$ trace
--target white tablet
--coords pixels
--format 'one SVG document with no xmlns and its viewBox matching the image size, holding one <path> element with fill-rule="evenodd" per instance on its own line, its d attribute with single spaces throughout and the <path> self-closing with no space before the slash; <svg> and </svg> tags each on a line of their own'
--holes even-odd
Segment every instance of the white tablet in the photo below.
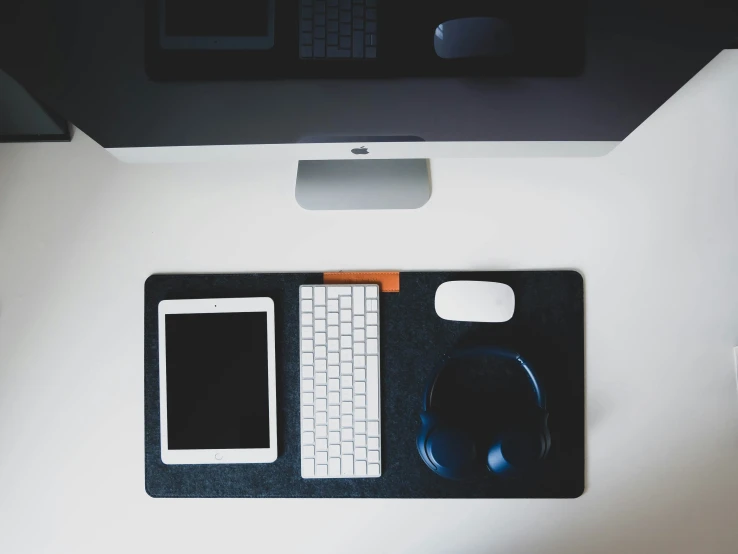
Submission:
<svg viewBox="0 0 738 554">
<path fill-rule="evenodd" d="M 160 302 L 158 309 L 160 389 L 161 460 L 166 464 L 268 463 L 277 459 L 274 305 L 270 298 L 223 298 L 219 299 L 167 300 Z"/>
</svg>

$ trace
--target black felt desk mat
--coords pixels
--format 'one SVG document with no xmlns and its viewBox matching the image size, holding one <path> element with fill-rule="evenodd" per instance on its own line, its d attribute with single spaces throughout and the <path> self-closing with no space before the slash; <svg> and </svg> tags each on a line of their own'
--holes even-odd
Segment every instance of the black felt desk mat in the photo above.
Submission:
<svg viewBox="0 0 738 554">
<path fill-rule="evenodd" d="M 574 271 L 507 271 L 503 272 L 402 272 L 400 293 L 382 293 L 380 301 L 380 358 L 382 442 L 382 477 L 358 479 L 301 479 L 300 468 L 298 287 L 303 284 L 322 284 L 322 273 L 195 275 L 152 275 L 145 283 L 145 489 L 152 497 L 317 497 L 492 498 L 521 497 L 568 498 L 580 496 L 584 489 L 584 305 L 582 277 Z M 163 299 L 255 297 L 271 297 L 275 303 L 277 372 L 278 460 L 271 464 L 194 465 L 164 465 L 160 459 L 157 304 Z M 470 483 L 440 479 L 422 463 L 415 446 L 423 392 L 430 373 L 456 345 L 483 343 L 515 349 L 523 355 L 539 374 L 547 391 L 553 449 L 540 469 L 523 481 L 489 478 Z M 497 281 L 511 285 L 517 298 L 514 318 L 503 324 L 460 323 L 441 320 L 434 311 L 435 289 L 445 281 L 463 279 Z"/>
</svg>

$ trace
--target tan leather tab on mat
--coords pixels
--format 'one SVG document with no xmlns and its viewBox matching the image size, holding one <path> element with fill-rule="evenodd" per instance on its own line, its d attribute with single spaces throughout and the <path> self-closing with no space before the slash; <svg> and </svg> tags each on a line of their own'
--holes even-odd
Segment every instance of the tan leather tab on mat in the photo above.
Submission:
<svg viewBox="0 0 738 554">
<path fill-rule="evenodd" d="M 400 272 L 348 272 L 328 272 L 324 273 L 324 284 L 379 284 L 381 292 L 400 292 Z"/>
</svg>

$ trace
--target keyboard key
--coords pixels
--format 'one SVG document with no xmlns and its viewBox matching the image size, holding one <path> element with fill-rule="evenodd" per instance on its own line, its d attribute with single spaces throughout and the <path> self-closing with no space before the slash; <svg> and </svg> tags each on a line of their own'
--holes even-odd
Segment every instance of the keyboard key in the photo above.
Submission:
<svg viewBox="0 0 738 554">
<path fill-rule="evenodd" d="M 369 464 L 368 471 L 368 475 L 373 476 L 380 476 L 380 465 L 378 464 Z"/>
<path fill-rule="evenodd" d="M 378 352 L 378 343 L 377 339 L 367 339 L 366 344 L 366 348 L 367 354 L 377 354 Z M 316 348 L 316 355 L 317 357 L 318 348 Z"/>
<path fill-rule="evenodd" d="M 362 434 L 355 434 L 354 439 L 355 447 L 366 447 L 367 443 L 367 440 L 366 435 Z"/>
<path fill-rule="evenodd" d="M 327 451 L 328 447 L 327 438 L 327 434 L 326 437 L 322 438 L 317 438 L 316 436 L 316 449 L 318 452 L 323 451 Z"/>
<path fill-rule="evenodd" d="M 303 422 L 303 430 L 306 431 L 314 431 L 315 427 L 314 426 L 314 419 L 304 419 Z"/>
<path fill-rule="evenodd" d="M 312 313 L 306 313 L 301 315 L 301 321 L 302 325 L 312 325 L 313 323 Z"/>
<path fill-rule="evenodd" d="M 354 371 L 353 370 L 353 364 L 349 362 L 345 362 L 347 363 L 341 363 L 341 374 L 344 375 L 352 375 Z"/>
<path fill-rule="evenodd" d="M 341 310 L 340 314 L 340 318 L 341 322 L 351 322 L 352 315 L 351 310 Z"/>
<path fill-rule="evenodd" d="M 365 381 L 366 377 L 365 372 L 366 374 L 365 369 L 361 368 L 356 368 L 353 373 L 354 379 L 356 381 Z"/>
<path fill-rule="evenodd" d="M 322 439 L 327 439 L 328 435 L 328 430 L 326 425 L 317 425 L 316 428 L 315 432 L 316 440 L 319 441 Z M 322 412 L 320 413 L 324 413 L 326 412 Z"/>
<path fill-rule="evenodd" d="M 366 329 L 366 338 L 377 338 L 378 334 L 378 327 L 375 325 L 368 325 Z"/>
<path fill-rule="evenodd" d="M 332 325 L 328 327 L 328 338 L 331 339 L 336 339 L 340 336 L 339 333 L 339 327 L 336 325 Z"/>
<path fill-rule="evenodd" d="M 325 425 L 327 421 L 327 413 L 323 411 L 315 413 L 316 419 L 316 423 L 320 425 Z"/>
<path fill-rule="evenodd" d="M 303 435 L 303 439 L 302 443 L 305 445 L 309 445 L 314 443 L 315 441 L 315 437 L 313 432 L 304 432 Z"/>
<path fill-rule="evenodd" d="M 355 453 L 355 455 L 356 459 L 360 459 L 365 460 L 367 456 L 367 452 L 366 448 L 356 448 Z"/>
<path fill-rule="evenodd" d="M 340 456 L 340 444 L 331 444 L 329 447 L 328 453 L 329 457 L 335 457 Z"/>
<path fill-rule="evenodd" d="M 315 336 L 314 340 L 314 344 L 317 346 L 322 345 L 326 345 L 326 339 L 327 341 L 326 333 L 316 333 Z"/>
<path fill-rule="evenodd" d="M 340 298 L 340 308 L 343 309 L 351 309 L 351 297 L 349 296 L 343 296 L 341 297 Z"/>
<path fill-rule="evenodd" d="M 344 427 L 353 427 L 353 419 L 352 415 L 343 415 L 341 418 L 341 426 Z"/>
<path fill-rule="evenodd" d="M 319 398 L 326 398 L 327 396 L 327 390 L 326 386 L 322 385 L 324 386 L 316 386 L 315 389 L 315 395 L 316 399 Z"/>
<path fill-rule="evenodd" d="M 354 24 L 353 43 L 353 58 L 364 58 L 364 35 L 363 31 L 357 31 L 356 21 Z M 363 21 L 361 21 L 361 25 L 358 29 L 363 29 Z"/>
<path fill-rule="evenodd" d="M 374 325 L 374 326 L 378 325 L 378 315 L 375 313 L 371 313 L 367 314 L 366 319 L 367 325 Z"/>
<path fill-rule="evenodd" d="M 366 383 L 364 382 L 356 382 L 354 386 L 354 392 L 357 394 L 365 394 L 366 392 Z"/>
<path fill-rule="evenodd" d="M 316 455 L 315 459 L 318 464 L 327 464 L 328 458 L 328 453 L 324 451 L 321 451 L 316 453 Z"/>
<path fill-rule="evenodd" d="M 370 463 L 378 463 L 380 460 L 379 451 L 375 450 L 369 450 L 368 453 L 367 458 Z"/>
<path fill-rule="evenodd" d="M 338 392 L 330 392 L 328 395 L 328 401 L 329 405 L 338 405 L 340 402 L 340 396 Z"/>
<path fill-rule="evenodd" d="M 329 476 L 336 476 L 340 475 L 341 471 L 341 462 L 340 458 L 330 458 L 329 463 Z"/>
<path fill-rule="evenodd" d="M 312 299 L 313 297 L 313 288 L 311 287 L 301 287 L 300 290 L 301 298 L 304 299 Z"/>
<path fill-rule="evenodd" d="M 328 364 L 333 365 L 337 365 L 340 363 L 339 348 L 337 344 L 336 344 L 333 352 L 329 352 L 327 358 Z M 331 348 L 329 344 L 329 351 L 330 349 Z M 336 343 L 338 342 L 336 341 L 332 341 Z"/>
<path fill-rule="evenodd" d="M 355 474 L 358 476 L 365 476 L 367 473 L 367 465 L 365 461 L 356 461 L 355 464 Z"/>
<path fill-rule="evenodd" d="M 378 286 L 370 286 L 368 287 L 367 287 L 365 292 L 366 294 L 366 298 L 378 298 L 378 293 L 379 289 Z"/>
<path fill-rule="evenodd" d="M 352 331 L 352 328 L 351 323 L 341 323 L 340 327 L 341 335 L 351 335 Z"/>
<path fill-rule="evenodd" d="M 353 343 L 352 338 L 350 335 L 343 335 L 340 340 L 341 348 L 348 349 L 346 348 L 351 348 Z"/>
<path fill-rule="evenodd" d="M 310 393 L 303 393 L 303 404 L 313 404 L 314 398 L 314 397 L 313 393 L 309 392 Z"/>
<path fill-rule="evenodd" d="M 364 316 L 355 316 L 353 319 L 353 324 L 355 328 L 363 328 L 365 325 L 365 320 Z"/>
<path fill-rule="evenodd" d="M 378 308 L 378 300 L 376 299 L 368 299 L 366 305 L 367 311 L 374 312 L 376 312 Z M 316 312 L 317 314 L 317 310 L 316 308 Z"/>
<path fill-rule="evenodd" d="M 366 21 L 365 26 L 365 31 L 372 34 L 376 35 L 377 31 L 377 23 L 374 21 Z"/>
<path fill-rule="evenodd" d="M 326 308 L 324 307 L 315 307 L 313 314 L 315 319 L 325 319 L 326 317 Z M 313 54 L 317 57 L 318 57 L 317 53 Z M 315 50 L 315 45 L 314 48 Z"/>
<path fill-rule="evenodd" d="M 379 435 L 379 423 L 376 421 L 370 421 L 367 426 L 368 428 L 368 432 L 369 436 L 374 437 L 378 437 Z M 378 446 L 377 446 L 373 448 L 378 448 Z"/>
<path fill-rule="evenodd" d="M 306 366 L 303 366 L 302 371 L 303 378 L 312 378 L 314 374 L 314 366 L 310 365 Z"/>
<path fill-rule="evenodd" d="M 339 314 L 337 313 L 329 313 L 327 318 L 328 324 L 329 326 L 334 325 L 338 325 L 339 321 Z"/>
<path fill-rule="evenodd" d="M 343 455 L 341 459 L 342 469 L 342 475 L 353 475 L 354 460 L 352 455 Z"/>
<path fill-rule="evenodd" d="M 339 301 L 336 299 L 330 299 L 332 300 L 328 300 L 327 307 L 328 312 L 338 312 L 339 310 Z"/>
<path fill-rule="evenodd" d="M 361 329 L 355 329 L 353 337 L 355 341 L 362 341 L 362 343 L 365 339 L 365 331 Z"/>
<path fill-rule="evenodd" d="M 368 448 L 371 450 L 378 450 L 379 448 L 379 439 L 370 437 L 367 441 Z"/>
<path fill-rule="evenodd" d="M 358 342 L 353 345 L 354 346 L 353 350 L 355 355 L 361 355 L 365 354 L 365 346 L 363 342 Z M 319 339 L 316 338 L 316 344 L 320 344 L 318 341 Z"/>
<path fill-rule="evenodd" d="M 351 402 L 342 402 L 341 405 L 341 410 L 342 414 L 352 414 L 353 412 L 353 403 Z"/>
<path fill-rule="evenodd" d="M 328 412 L 329 417 L 334 418 L 339 418 L 340 416 L 340 408 L 338 404 L 338 403 L 329 407 Z"/>
<path fill-rule="evenodd" d="M 325 359 L 327 355 L 327 350 L 326 346 L 316 346 L 315 349 L 314 354 L 316 358 Z M 368 350 L 370 350 L 369 343 L 368 341 L 367 346 Z M 376 353 L 376 349 L 375 347 L 375 352 L 369 352 L 372 353 Z"/>
<path fill-rule="evenodd" d="M 341 400 L 344 401 L 349 401 L 353 400 L 353 390 L 349 388 L 344 388 L 346 389 L 341 389 Z"/>
<path fill-rule="evenodd" d="M 364 395 L 358 395 L 354 398 L 354 402 L 357 407 L 365 407 L 366 405 L 366 396 Z"/>
<path fill-rule="evenodd" d="M 314 381 L 311 379 L 306 379 L 304 380 L 303 381 L 303 391 L 306 392 L 311 392 L 314 390 L 313 387 Z"/>
<path fill-rule="evenodd" d="M 315 403 L 315 407 L 316 411 L 326 411 L 327 407 L 327 400 L 323 398 L 319 399 L 317 399 Z"/>
<path fill-rule="evenodd" d="M 326 324 L 325 320 L 316 320 L 315 323 L 315 331 L 318 332 L 325 332 L 326 328 Z"/>
<path fill-rule="evenodd" d="M 339 391 L 340 389 L 340 383 L 339 379 L 330 379 L 328 385 L 330 391 Z"/>
<path fill-rule="evenodd" d="M 353 439 L 353 432 L 351 428 L 345 428 L 341 429 L 341 435 L 342 441 L 352 441 Z M 350 449 L 351 452 L 353 452 L 353 443 L 349 443 L 351 444 Z M 350 444 L 348 443 L 343 443 L 346 444 Z"/>
<path fill-rule="evenodd" d="M 326 360 L 322 359 L 317 359 L 319 360 L 315 360 L 315 371 L 326 371 Z"/>
<path fill-rule="evenodd" d="M 325 287 L 315 287 L 314 292 L 314 302 L 316 306 L 321 306 L 325 305 Z"/>
<path fill-rule="evenodd" d="M 358 368 L 362 368 L 365 367 L 366 362 L 365 361 L 365 356 L 361 355 L 356 355 L 358 356 L 354 356 L 354 366 Z"/>
<path fill-rule="evenodd" d="M 354 417 L 356 421 L 361 421 L 366 419 L 366 410 L 361 408 L 355 410 Z"/>
<path fill-rule="evenodd" d="M 328 368 L 328 375 L 330 378 L 334 377 L 338 377 L 340 372 L 339 370 L 339 366 L 337 365 L 330 365 Z"/>
<path fill-rule="evenodd" d="M 316 474 L 314 474 L 318 477 L 327 477 L 328 475 L 328 465 L 323 464 L 316 466 Z"/>
<path fill-rule="evenodd" d="M 307 446 L 303 446 L 302 451 L 303 458 L 304 457 L 311 458 L 315 456 L 315 448 L 312 444 Z"/>
<path fill-rule="evenodd" d="M 333 432 L 329 431 L 329 436 L 328 438 L 329 444 L 334 445 L 340 445 L 340 432 L 336 431 Z"/>
<path fill-rule="evenodd" d="M 337 418 L 333 418 L 329 420 L 329 423 L 328 427 L 329 431 L 339 431 L 340 429 L 340 420 Z"/>
<path fill-rule="evenodd" d="M 302 477 L 311 477 L 315 475 L 315 460 L 311 458 L 302 460 Z"/>
<path fill-rule="evenodd" d="M 341 447 L 341 452 L 344 454 L 353 454 L 354 449 L 353 446 L 353 442 L 342 442 Z M 346 430 L 350 433 L 350 429 Z"/>
<path fill-rule="evenodd" d="M 368 356 L 373 361 L 367 364 L 366 383 L 367 415 L 369 419 L 379 419 L 379 376 L 377 358 L 376 356 Z"/>
<path fill-rule="evenodd" d="M 353 387 L 353 383 L 352 376 L 350 375 L 345 375 L 341 377 L 341 387 L 349 389 Z"/>
<path fill-rule="evenodd" d="M 340 353 L 340 356 L 341 362 L 348 362 L 352 361 L 352 353 L 351 349 L 342 349 Z"/>
<path fill-rule="evenodd" d="M 301 308 L 303 312 L 312 312 L 313 306 L 312 300 L 303 300 L 301 303 Z"/>
<path fill-rule="evenodd" d="M 310 405 L 308 406 L 303 406 L 302 412 L 302 416 L 305 418 L 312 418 L 314 413 L 314 406 Z"/>
<path fill-rule="evenodd" d="M 301 331 L 302 335 L 301 335 L 303 339 L 312 339 L 313 337 L 313 328 L 310 326 L 304 326 L 306 327 L 302 327 Z"/>
</svg>

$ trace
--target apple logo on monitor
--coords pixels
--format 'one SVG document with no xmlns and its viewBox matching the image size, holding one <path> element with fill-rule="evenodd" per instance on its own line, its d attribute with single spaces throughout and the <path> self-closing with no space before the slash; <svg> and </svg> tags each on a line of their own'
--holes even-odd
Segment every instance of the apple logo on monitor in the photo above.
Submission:
<svg viewBox="0 0 738 554">
<path fill-rule="evenodd" d="M 362 147 L 352 149 L 351 152 L 356 155 L 365 155 L 369 154 L 369 150 L 364 146 L 360 146 Z"/>
</svg>

